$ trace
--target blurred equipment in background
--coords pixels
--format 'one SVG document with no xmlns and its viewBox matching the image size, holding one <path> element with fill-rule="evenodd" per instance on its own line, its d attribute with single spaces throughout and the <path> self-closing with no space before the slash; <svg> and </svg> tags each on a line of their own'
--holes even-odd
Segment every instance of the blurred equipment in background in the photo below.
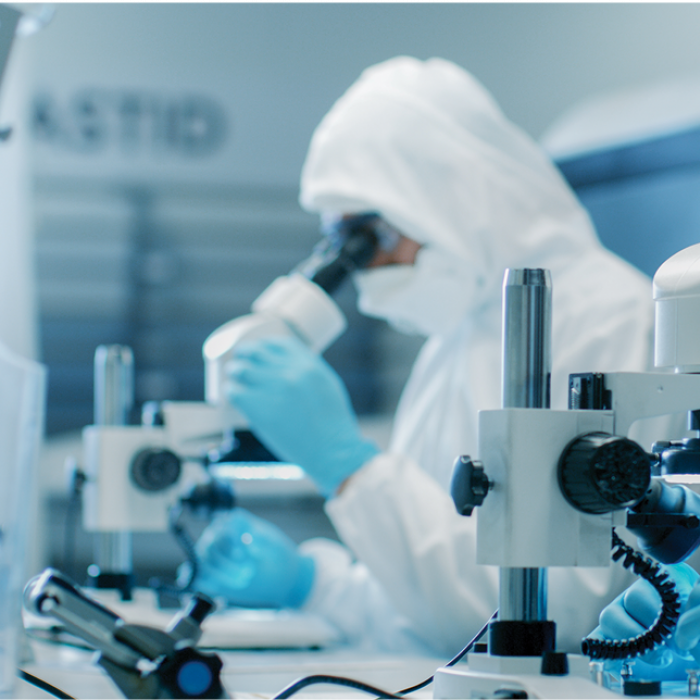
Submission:
<svg viewBox="0 0 700 700">
<path fill-rule="evenodd" d="M 0 478 L 2 485 L 0 492 L 0 591 L 0 637 L 3 641 L 0 647 L 0 694 L 10 693 L 14 683 L 16 668 L 16 649 L 15 644 L 20 609 L 18 605 L 25 577 L 25 563 L 28 544 L 27 536 L 31 514 L 30 501 L 36 487 L 34 476 L 43 433 L 46 386 L 46 369 L 37 363 L 17 356 L 0 344 Z M 2 17 L 2 7 L 0 7 L 0 22 Z"/>
<path fill-rule="evenodd" d="M 25 588 L 24 603 L 26 610 L 32 614 L 57 619 L 71 633 L 87 642 L 98 651 L 96 663 L 102 666 L 126 698 L 224 698 L 228 697 L 221 683 L 220 676 L 223 664 L 218 654 L 200 652 L 196 647 L 202 635 L 201 624 L 215 607 L 213 601 L 202 595 L 193 596 L 186 607 L 175 616 L 165 630 L 127 623 L 116 614 L 83 594 L 78 587 L 57 571 L 46 569 L 43 573 L 30 581 Z"/>
<path fill-rule="evenodd" d="M 268 281 L 284 275 L 318 242 L 318 219 L 299 210 L 296 188 L 239 188 L 231 186 L 207 186 L 199 182 L 138 184 L 126 189 L 116 184 L 65 178 L 59 181 L 42 177 L 36 182 L 36 246 L 42 359 L 51 369 L 47 423 L 48 436 L 59 439 L 93 421 L 93 354 L 98 344 L 130 346 L 136 359 L 134 409 L 129 421 L 138 421 L 141 406 L 148 401 L 201 401 L 205 393 L 201 346 L 212 330 L 239 316 L 246 315 Z M 362 416 L 393 408 L 403 382 L 401 357 L 406 356 L 404 374 L 418 349 L 418 342 L 391 349 L 392 365 L 386 368 L 380 359 L 387 354 L 379 344 L 397 342 L 380 321 L 365 317 L 356 310 L 354 286 L 348 284 L 333 297 L 349 321 L 349 330 L 324 355 L 346 382 L 355 408 Z"/>
<path fill-rule="evenodd" d="M 351 273 L 369 263 L 379 246 L 396 245 L 381 233 L 380 218 L 372 214 L 338 222 L 309 258 L 288 275 L 277 278 L 252 305 L 252 313 L 229 322 L 211 334 L 204 344 L 206 402 L 163 401 L 160 405 L 145 404 L 141 425 L 128 425 L 134 390 L 134 361 L 131 349 L 123 346 L 99 346 L 95 356 L 95 421 L 83 431 L 84 458 L 83 523 L 85 531 L 98 533 L 97 562 L 88 569 L 94 586 L 120 590 L 123 600 L 130 600 L 134 583 L 131 538 L 132 531 L 161 532 L 170 529 L 186 553 L 191 569 L 190 584 L 196 573 L 195 552 L 179 519 L 182 506 L 188 504 L 214 511 L 223 507 L 233 507 L 233 494 L 224 499 L 196 499 L 191 483 L 212 482 L 215 464 L 235 462 L 249 464 L 276 460 L 246 429 L 246 421 L 226 400 L 222 387 L 225 379 L 224 367 L 240 342 L 265 337 L 295 335 L 317 352 L 323 352 L 346 328 L 345 316 L 328 294 L 336 292 Z M 208 489 L 208 495 L 219 496 L 226 490 L 222 487 Z M 182 489 L 190 489 L 183 501 Z M 244 439 L 237 438 L 243 430 Z"/>
</svg>

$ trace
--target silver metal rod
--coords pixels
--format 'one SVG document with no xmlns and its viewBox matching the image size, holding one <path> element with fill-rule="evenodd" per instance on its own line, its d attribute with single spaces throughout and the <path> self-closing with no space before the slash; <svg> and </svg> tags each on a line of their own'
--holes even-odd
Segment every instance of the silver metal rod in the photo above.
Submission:
<svg viewBox="0 0 700 700">
<path fill-rule="evenodd" d="M 502 331 L 502 408 L 550 408 L 551 358 L 551 322 L 552 288 L 550 271 L 541 269 L 508 269 L 505 274 L 503 286 Z M 547 569 L 502 567 L 500 571 L 499 604 L 499 620 L 534 621 L 547 619 Z"/>
<path fill-rule="evenodd" d="M 134 368 L 133 353 L 129 347 L 118 345 L 101 345 L 96 349 L 94 361 L 94 424 L 99 425 L 127 425 L 134 398 Z M 131 573 L 133 567 L 132 544 L 132 534 L 128 531 L 98 533 L 96 540 L 96 563 L 102 573 Z"/>
<path fill-rule="evenodd" d="M 101 532 L 96 535 L 96 563 L 101 574 L 130 574 L 133 569 L 132 534 L 129 530 L 118 532 Z"/>
<path fill-rule="evenodd" d="M 512 270 L 508 269 L 505 274 L 503 286 L 503 309 L 502 404 L 503 408 L 550 408 L 551 351 L 551 273 L 546 269 L 528 269 Z"/>
<path fill-rule="evenodd" d="M 499 620 L 528 621 L 547 620 L 547 574 L 546 569 L 532 568 L 510 568 L 502 567 L 500 571 L 499 588 Z"/>
<path fill-rule="evenodd" d="M 101 345 L 96 349 L 94 361 L 94 425 L 124 425 L 128 423 L 128 415 L 133 405 L 134 395 L 134 366 L 133 353 L 129 347 L 120 345 Z"/>
</svg>

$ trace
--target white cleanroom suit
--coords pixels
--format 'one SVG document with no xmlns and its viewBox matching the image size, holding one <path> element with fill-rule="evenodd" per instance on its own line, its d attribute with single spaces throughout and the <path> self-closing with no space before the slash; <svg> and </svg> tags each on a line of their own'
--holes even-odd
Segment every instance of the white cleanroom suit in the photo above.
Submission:
<svg viewBox="0 0 700 700">
<path fill-rule="evenodd" d="M 569 372 L 643 371 L 650 368 L 653 324 L 650 280 L 602 247 L 587 215 L 554 166 L 531 139 L 506 119 L 488 92 L 468 73 L 446 60 L 400 57 L 369 68 L 333 107 L 313 135 L 301 179 L 301 205 L 308 210 L 330 215 L 376 212 L 407 237 L 423 244 L 413 266 L 391 266 L 358 272 L 359 308 L 394 323 L 395 327 L 428 335 L 399 403 L 389 451 L 373 458 L 351 477 L 339 495 L 327 502 L 327 511 L 340 536 L 362 564 L 325 565 L 323 551 L 315 551 L 319 573 L 307 607 L 319 610 L 357 637 L 359 620 L 368 621 L 366 632 L 374 633 L 372 605 L 383 597 L 356 593 L 363 585 L 380 586 L 407 626 L 435 652 L 453 654 L 478 630 L 497 606 L 498 570 L 475 565 L 476 519 L 457 515 L 447 491 L 452 466 L 458 454 L 476 455 L 477 410 L 500 408 L 501 289 L 505 268 L 546 268 L 551 271 L 553 289 L 552 408 L 566 409 Z M 631 581 L 619 566 L 602 569 L 550 569 L 549 574 L 549 617 L 557 622 L 559 648 L 578 651 L 581 638 L 596 626 L 599 611 Z M 357 575 L 356 566 L 367 566 L 371 575 Z"/>
</svg>

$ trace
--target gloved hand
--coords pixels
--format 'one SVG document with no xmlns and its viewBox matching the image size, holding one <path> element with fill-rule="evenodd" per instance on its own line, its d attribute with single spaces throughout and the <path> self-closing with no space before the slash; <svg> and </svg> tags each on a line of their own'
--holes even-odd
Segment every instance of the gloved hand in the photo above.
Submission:
<svg viewBox="0 0 700 700">
<path fill-rule="evenodd" d="M 689 652 L 696 662 L 700 662 L 700 613 L 700 580 L 693 587 L 677 624 L 674 636 L 674 640 L 676 645 L 680 650 Z"/>
<path fill-rule="evenodd" d="M 643 579 L 639 579 L 607 606 L 601 613 L 598 626 L 590 635 L 600 639 L 628 639 L 643 633 L 656 621 L 661 605 L 660 597 L 652 585 Z M 674 634 L 663 645 L 639 657 L 639 662 L 645 665 L 645 671 L 635 674 L 648 678 L 674 677 L 672 670 L 680 661 L 682 666 L 681 673 L 691 657 L 678 643 Z M 664 566 L 674 583 L 679 594 L 682 611 L 686 606 L 692 589 L 699 577 L 697 572 L 686 563 Z M 655 668 L 669 670 L 666 674 L 655 673 Z"/>
<path fill-rule="evenodd" d="M 229 512 L 217 514 L 201 535 L 195 546 L 198 562 L 198 571 L 192 588 L 214 598 L 225 598 L 229 604 L 242 607 L 269 608 L 298 608 L 304 603 L 312 587 L 315 571 L 314 559 L 299 554 L 295 543 L 273 524 L 240 508 L 236 508 Z M 188 563 L 181 567 L 178 578 L 189 576 Z"/>
<path fill-rule="evenodd" d="M 229 380 L 226 390 L 230 402 L 246 416 L 254 433 L 279 459 L 301 466 L 327 497 L 333 495 L 342 482 L 378 453 L 377 447 L 362 436 L 346 389 L 338 375 L 323 359 L 294 337 L 278 337 L 241 344 L 226 369 Z"/>
</svg>

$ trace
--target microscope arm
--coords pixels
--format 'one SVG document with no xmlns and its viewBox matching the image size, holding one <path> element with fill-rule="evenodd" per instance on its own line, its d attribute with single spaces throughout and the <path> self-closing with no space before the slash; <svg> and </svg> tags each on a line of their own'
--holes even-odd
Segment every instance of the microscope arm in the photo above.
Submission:
<svg viewBox="0 0 700 700">
<path fill-rule="evenodd" d="M 605 389 L 610 391 L 612 403 L 611 407 L 615 417 L 614 433 L 618 435 L 627 435 L 632 424 L 640 419 L 696 410 L 700 408 L 700 374 L 632 373 L 619 373 L 608 373 L 604 375 Z"/>
<path fill-rule="evenodd" d="M 141 625 L 128 624 L 113 612 L 83 594 L 76 585 L 56 570 L 48 569 L 28 583 L 24 593 L 24 606 L 30 613 L 57 618 L 73 634 L 85 640 L 99 652 L 98 663 L 103 667 L 127 698 L 228 698 L 220 681 L 222 662 L 216 654 L 203 654 L 194 648 L 201 635 L 201 623 L 214 607 L 212 601 L 200 594 L 194 596 L 187 607 L 175 616 L 165 631 Z"/>
</svg>

